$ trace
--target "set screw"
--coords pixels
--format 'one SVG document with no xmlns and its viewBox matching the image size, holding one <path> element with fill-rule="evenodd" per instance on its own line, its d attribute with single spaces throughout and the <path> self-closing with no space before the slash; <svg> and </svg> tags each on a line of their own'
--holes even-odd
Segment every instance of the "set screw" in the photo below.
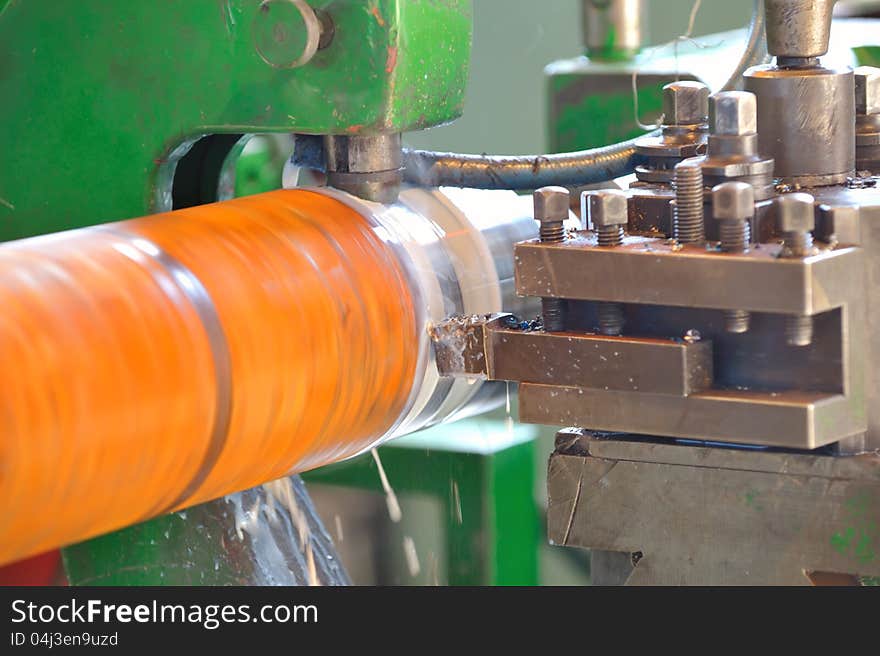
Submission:
<svg viewBox="0 0 880 656">
<path fill-rule="evenodd" d="M 598 245 L 604 248 L 620 246 L 623 242 L 628 218 L 628 203 L 626 194 L 621 190 L 605 190 L 584 192 L 582 199 L 582 208 L 588 211 L 590 221 L 597 236 Z M 621 334 L 625 321 L 623 306 L 618 303 L 600 301 L 597 305 L 598 325 L 600 334 L 614 336 Z"/>
<path fill-rule="evenodd" d="M 815 208 L 814 199 L 811 195 L 803 193 L 793 193 L 780 196 L 776 201 L 777 227 L 783 238 L 783 248 L 781 256 L 788 258 L 802 258 L 814 254 L 812 231 L 815 227 Z M 788 345 L 801 347 L 810 345 L 813 338 L 813 319 L 809 316 L 796 315 L 786 317 L 784 333 Z"/>
<path fill-rule="evenodd" d="M 555 186 L 548 186 L 536 190 L 533 195 L 534 211 L 534 217 L 539 223 L 539 235 L 542 243 L 558 243 L 565 241 L 565 231 L 564 222 L 569 216 L 570 193 L 566 188 Z M 566 320 L 566 303 L 564 299 L 545 297 L 542 301 L 542 312 L 544 331 L 564 331 Z"/>
<path fill-rule="evenodd" d="M 750 224 L 755 212 L 755 199 L 753 187 L 748 183 L 731 181 L 716 185 L 712 191 L 712 208 L 714 218 L 719 222 L 720 248 L 722 252 L 739 253 L 748 252 L 750 245 Z M 739 334 L 748 332 L 750 324 L 750 313 L 745 310 L 724 310 L 725 330 L 730 333 Z"/>
</svg>

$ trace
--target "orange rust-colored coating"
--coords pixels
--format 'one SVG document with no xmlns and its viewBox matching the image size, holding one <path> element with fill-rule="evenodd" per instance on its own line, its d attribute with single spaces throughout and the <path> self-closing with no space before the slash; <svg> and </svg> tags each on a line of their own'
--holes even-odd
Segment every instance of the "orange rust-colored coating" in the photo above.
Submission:
<svg viewBox="0 0 880 656">
<path fill-rule="evenodd" d="M 283 191 L 6 244 L 0 247 L 0 492 L 4 511 L 0 529 L 0 564 L 165 513 L 356 454 L 374 444 L 404 412 L 416 376 L 419 335 L 411 285 L 393 250 L 379 239 L 365 218 L 339 201 L 310 191 Z"/>
</svg>

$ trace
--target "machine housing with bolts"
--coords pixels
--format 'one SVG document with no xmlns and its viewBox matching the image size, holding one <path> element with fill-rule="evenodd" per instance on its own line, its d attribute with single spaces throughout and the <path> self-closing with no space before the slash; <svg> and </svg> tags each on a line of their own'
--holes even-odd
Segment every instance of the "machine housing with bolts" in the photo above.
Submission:
<svg viewBox="0 0 880 656">
<path fill-rule="evenodd" d="M 104 2 L 28 3 L 0 1 L 0 114 L 9 128 L 0 138 L 8 165 L 0 176 L 0 245 L 2 470 L 0 494 L 9 509 L 0 533 L 0 565 L 62 546 L 71 583 L 280 583 L 305 581 L 304 534 L 295 539 L 295 498 L 310 504 L 294 475 L 353 458 L 410 432 L 502 405 L 517 382 L 520 421 L 560 427 L 548 469 L 547 533 L 554 544 L 592 550 L 594 583 L 840 583 L 880 574 L 880 378 L 880 78 L 877 68 L 845 66 L 829 52 L 833 0 L 758 0 L 742 53 L 736 39 L 701 52 L 741 54 L 731 77 L 689 81 L 690 60 L 646 68 L 643 0 L 584 0 L 586 57 L 547 69 L 555 102 L 548 114 L 568 127 L 551 133 L 554 146 L 586 139 L 590 150 L 538 155 L 460 154 L 404 148 L 407 132 L 445 124 L 462 114 L 472 32 L 471 0 L 226 0 L 219 15 L 214 0 L 130 1 L 107 13 Z M 417 467 L 406 473 L 416 495 L 424 477 L 451 523 L 449 549 L 473 571 L 492 572 L 512 547 L 499 517 L 515 516 L 533 547 L 535 510 L 529 463 L 501 493 L 495 465 L 472 470 L 471 484 Z M 277 189 L 232 200 L 229 182 L 247 136 L 262 132 L 295 135 L 288 168 L 312 169 L 319 187 Z M 309 543 L 326 556 L 323 581 L 345 581 L 328 539 Z M 39 145 L 67 175 L 47 184 Z M 483 503 L 482 493 L 518 499 L 514 507 Z M 446 568 L 450 581 L 465 581 L 459 562 Z M 50 17 L 57 29 L 34 48 Z M 570 220 L 575 199 L 581 201 L 581 224 Z M 662 125 L 645 135 L 642 118 Z M 507 416 L 504 440 L 516 439 Z M 99 103 L 82 89 L 101 89 Z"/>
<path fill-rule="evenodd" d="M 624 191 L 590 191 L 583 197 L 583 229 L 556 241 L 526 241 L 515 248 L 517 293 L 564 301 L 565 320 L 558 330 L 543 329 L 499 315 L 467 318 L 469 340 L 450 343 L 445 326 L 437 326 L 435 348 L 444 374 L 519 382 L 521 421 L 577 427 L 560 431 L 549 469 L 549 534 L 555 544 L 592 548 L 595 581 L 610 583 L 788 583 L 853 582 L 865 575 L 880 575 L 880 562 L 861 553 L 847 535 L 861 531 L 865 541 L 878 541 L 880 416 L 880 344 L 880 310 L 867 294 L 880 275 L 880 194 L 873 148 L 876 78 L 873 70 L 824 69 L 817 59 L 827 51 L 832 2 L 766 1 L 768 40 L 776 65 L 753 68 L 746 75 L 746 91 L 722 91 L 711 97 L 708 139 L 695 111 L 679 111 L 679 97 L 699 107 L 699 84 L 670 85 L 665 89 L 669 110 L 663 132 L 635 144 L 642 158 L 635 181 Z M 627 197 L 627 230 L 607 226 L 608 200 Z M 686 112 L 692 125 L 674 126 Z"/>
</svg>

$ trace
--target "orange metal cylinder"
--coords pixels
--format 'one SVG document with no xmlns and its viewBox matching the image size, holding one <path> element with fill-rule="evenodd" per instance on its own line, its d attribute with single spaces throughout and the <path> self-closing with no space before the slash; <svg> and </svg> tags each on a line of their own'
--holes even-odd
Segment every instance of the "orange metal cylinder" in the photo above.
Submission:
<svg viewBox="0 0 880 656">
<path fill-rule="evenodd" d="M 381 240 L 365 218 L 338 200 L 303 189 L 277 192 L 6 244 L 0 248 L 0 494 L 5 510 L 0 529 L 0 563 L 7 562 L 359 453 L 383 436 L 406 409 L 417 373 L 418 311 L 407 274 L 393 249 Z"/>
</svg>

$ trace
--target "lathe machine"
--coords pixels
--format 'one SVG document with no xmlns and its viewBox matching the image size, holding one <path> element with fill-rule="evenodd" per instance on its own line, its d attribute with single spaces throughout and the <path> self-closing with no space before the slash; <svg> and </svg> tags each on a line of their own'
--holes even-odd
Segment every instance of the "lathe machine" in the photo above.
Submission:
<svg viewBox="0 0 880 656">
<path fill-rule="evenodd" d="M 519 383 L 519 421 L 562 427 L 548 467 L 548 535 L 554 544 L 592 549 L 594 583 L 676 584 L 858 583 L 880 575 L 880 310 L 872 300 L 880 269 L 880 68 L 826 65 L 834 0 L 757 1 L 739 61 L 726 82 L 710 88 L 694 75 L 653 90 L 662 99 L 663 127 L 632 140 L 569 153 L 513 157 L 405 150 L 401 135 L 454 120 L 461 114 L 470 53 L 471 9 L 468 0 L 184 0 L 120 3 L 109 12 L 100 0 L 71 4 L 0 0 L 0 239 L 0 428 L 1 564 L 65 545 L 68 569 L 80 566 L 84 540 L 136 525 L 139 536 L 103 554 L 123 567 L 160 532 L 188 530 L 191 550 L 219 542 L 228 553 L 253 552 L 253 564 L 214 576 L 208 568 L 169 574 L 169 582 L 301 583 L 289 570 L 304 544 L 300 484 L 284 477 L 354 456 L 399 435 L 498 406 L 510 381 Z M 249 134 L 295 133 L 294 164 L 327 183 L 231 199 L 232 167 Z M 627 53 L 643 2 L 584 2 L 594 40 Z M 283 525 L 298 528 L 300 543 L 279 548 Z"/>
</svg>

